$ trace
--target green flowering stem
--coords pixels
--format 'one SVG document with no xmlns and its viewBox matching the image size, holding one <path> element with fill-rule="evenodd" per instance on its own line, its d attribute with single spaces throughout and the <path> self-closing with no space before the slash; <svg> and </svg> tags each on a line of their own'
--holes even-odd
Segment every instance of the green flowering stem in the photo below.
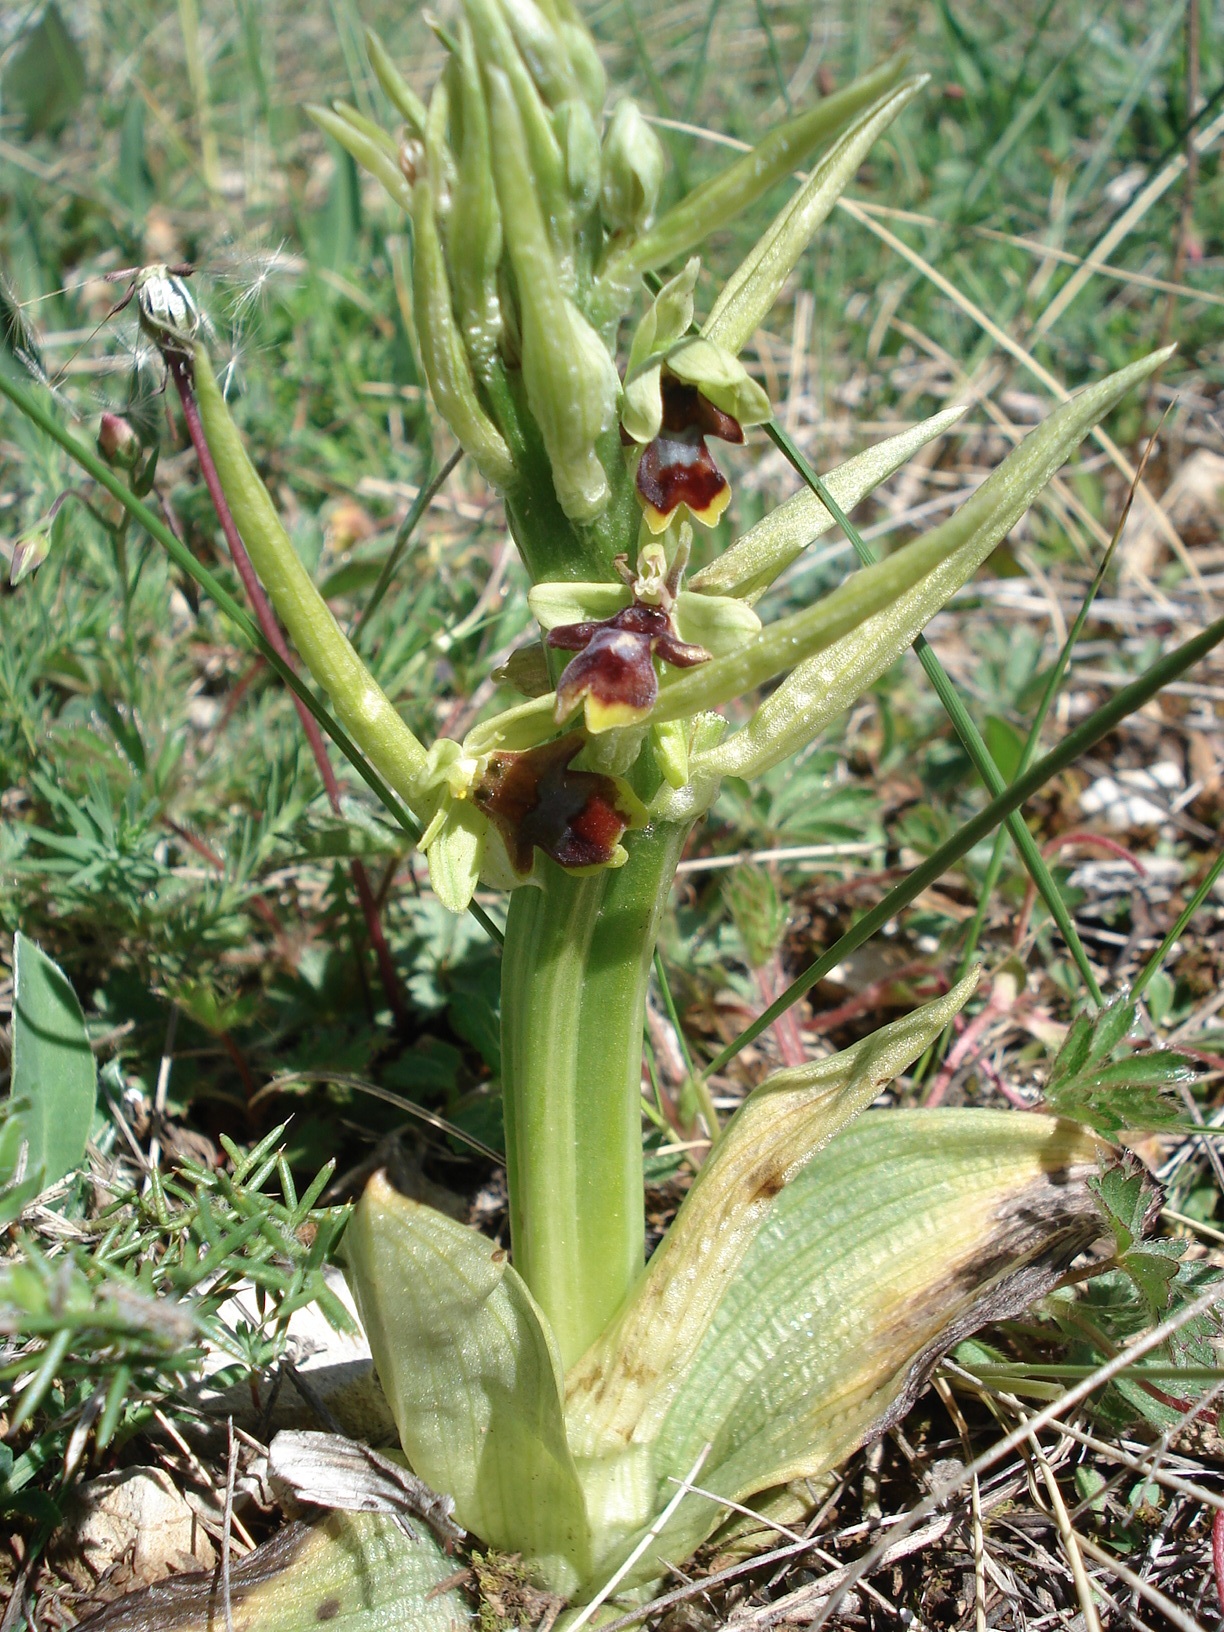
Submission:
<svg viewBox="0 0 1224 1632">
<path fill-rule="evenodd" d="M 342 725 L 383 778 L 419 817 L 425 815 L 413 782 L 426 768 L 426 753 L 353 648 L 301 562 L 247 453 L 226 405 L 203 346 L 194 347 L 194 373 L 201 418 L 225 496 L 249 555 L 276 611 L 311 674 L 327 691 Z"/>
<path fill-rule="evenodd" d="M 543 887 L 516 890 L 510 900 L 502 981 L 503 1085 L 513 1261 L 554 1328 L 565 1367 L 581 1355 L 616 1311 L 644 1264 L 644 1237 L 640 1078 L 646 993 L 658 928 L 688 826 L 660 824 L 624 839 L 630 858 L 622 869 L 581 877 L 539 859 Z"/>
</svg>

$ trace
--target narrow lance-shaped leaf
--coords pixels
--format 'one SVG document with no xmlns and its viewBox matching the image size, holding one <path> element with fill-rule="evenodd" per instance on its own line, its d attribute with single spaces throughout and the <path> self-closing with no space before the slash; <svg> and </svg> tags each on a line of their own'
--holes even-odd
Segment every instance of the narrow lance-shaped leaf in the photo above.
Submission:
<svg viewBox="0 0 1224 1632">
<path fill-rule="evenodd" d="M 640 236 L 614 248 L 601 278 L 605 293 L 629 287 L 644 272 L 678 258 L 723 227 L 782 178 L 855 115 L 898 82 L 904 72 L 905 58 L 893 59 L 774 130 L 751 151 L 693 191 Z"/>
<path fill-rule="evenodd" d="M 344 1255 L 363 1325 L 412 1470 L 434 1489 L 454 1498 L 456 1519 L 488 1544 L 529 1555 L 534 1570 L 558 1590 L 570 1591 L 588 1570 L 589 1542 L 583 1499 L 563 1429 L 560 1362 L 552 1332 L 505 1251 L 474 1231 L 398 1194 L 381 1172 L 370 1181 L 345 1235 Z"/>
<path fill-rule="evenodd" d="M 659 1512 L 704 1446 L 711 1446 L 699 1480 L 703 1489 L 737 1502 L 796 1479 L 816 1479 L 906 1412 L 939 1356 L 985 1322 L 1013 1317 L 1053 1287 L 1072 1260 L 1103 1231 L 1090 1183 L 1111 1149 L 1076 1124 L 1045 1116 L 981 1110 L 910 1111 L 869 1112 L 831 1141 L 783 1191 L 745 1256 L 694 1356 L 651 1448 Z M 723 1513 L 708 1497 L 688 1496 L 625 1584 L 659 1575 L 659 1560 L 683 1561 L 720 1521 Z M 592 1578 L 592 1589 L 639 1538 L 630 1535 Z"/>
<path fill-rule="evenodd" d="M 330 694 L 339 720 L 376 770 L 419 816 L 424 812 L 414 784 L 426 765 L 426 753 L 353 648 L 301 562 L 242 443 L 204 349 L 197 345 L 194 352 L 194 377 L 202 423 L 224 492 L 247 551 L 276 611 L 313 678 Z"/>
<path fill-rule="evenodd" d="M 877 139 L 929 80 L 926 75 L 909 78 L 859 116 L 839 140 L 725 284 L 702 330 L 703 336 L 738 354 L 773 306 L 785 282 L 819 226 L 823 223 Z"/>
<path fill-rule="evenodd" d="M 884 561 L 856 572 L 818 603 L 765 626 L 759 635 L 732 653 L 676 676 L 665 677 L 652 719 L 656 722 L 678 718 L 722 705 L 835 642 L 926 577 L 960 542 L 958 535 L 940 529 L 902 548 Z"/>
<path fill-rule="evenodd" d="M 775 509 L 688 582 L 692 590 L 702 594 L 734 596 L 754 604 L 784 570 L 833 525 L 833 518 L 813 491 L 806 486 Z M 828 490 L 844 511 L 849 511 L 932 440 L 946 432 L 966 411 L 955 406 L 867 449 L 838 466 L 824 478 Z"/>
<path fill-rule="evenodd" d="M 931 618 L 973 574 L 1014 525 L 1089 430 L 1133 387 L 1162 365 L 1172 350 L 1168 347 L 1121 370 L 1076 395 L 1029 435 L 954 516 L 927 537 L 945 542 L 945 559 L 926 577 L 813 658 L 801 663 L 760 706 L 750 723 L 707 754 L 695 757 L 694 772 L 707 778 L 730 775 L 752 778 L 799 750 L 895 662 Z"/>
</svg>

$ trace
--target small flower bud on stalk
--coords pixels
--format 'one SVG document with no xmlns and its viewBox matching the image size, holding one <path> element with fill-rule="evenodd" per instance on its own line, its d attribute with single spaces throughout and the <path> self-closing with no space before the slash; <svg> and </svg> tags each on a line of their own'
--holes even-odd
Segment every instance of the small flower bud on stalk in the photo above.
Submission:
<svg viewBox="0 0 1224 1632">
<path fill-rule="evenodd" d="M 107 411 L 102 413 L 97 441 L 98 450 L 108 463 L 118 468 L 133 469 L 139 462 L 143 451 L 139 436 L 127 420 L 118 414 Z"/>
</svg>

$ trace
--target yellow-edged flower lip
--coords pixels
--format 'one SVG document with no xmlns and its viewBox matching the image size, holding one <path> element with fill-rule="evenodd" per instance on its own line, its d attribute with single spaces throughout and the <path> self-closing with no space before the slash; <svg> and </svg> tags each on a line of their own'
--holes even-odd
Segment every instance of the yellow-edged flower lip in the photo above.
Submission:
<svg viewBox="0 0 1224 1632">
<path fill-rule="evenodd" d="M 577 652 L 557 682 L 557 720 L 567 719 L 579 706 L 584 706 L 586 727 L 594 733 L 635 724 L 648 716 L 658 697 L 658 680 L 653 661 L 656 656 L 675 667 L 688 668 L 709 660 L 707 649 L 681 641 L 676 633 L 670 610 L 636 601 L 607 620 L 558 626 L 545 636 L 548 646 Z"/>
<path fill-rule="evenodd" d="M 707 448 L 705 437 L 712 436 L 730 443 L 743 444 L 745 431 L 734 417 L 715 406 L 695 385 L 677 378 L 665 369 L 661 378 L 662 420 L 659 434 L 645 447 L 637 466 L 636 485 L 651 532 L 662 532 L 681 503 L 704 525 L 714 526 L 730 500 L 730 486 Z"/>
</svg>

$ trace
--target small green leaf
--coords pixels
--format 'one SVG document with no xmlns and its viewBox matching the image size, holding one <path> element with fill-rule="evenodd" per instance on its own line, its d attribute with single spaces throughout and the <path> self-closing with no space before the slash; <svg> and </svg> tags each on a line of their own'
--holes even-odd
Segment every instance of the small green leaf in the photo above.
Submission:
<svg viewBox="0 0 1224 1632">
<path fill-rule="evenodd" d="M 705 756 L 694 756 L 693 769 L 697 776 L 756 777 L 808 743 L 906 650 L 929 620 L 972 575 L 1026 510 L 1084 436 L 1131 388 L 1149 376 L 1170 355 L 1167 347 L 1121 370 L 1060 406 L 1010 454 L 957 513 L 918 543 L 936 547 L 940 562 L 910 588 L 901 590 L 876 612 L 864 615 L 846 634 L 816 647 L 768 697 L 750 723 Z M 695 683 L 709 686 L 717 680 L 712 663 L 663 690 L 662 703 L 689 695 Z M 868 568 L 846 580 L 843 591 L 850 587 L 878 568 Z M 880 565 L 899 567 L 904 550 Z M 792 619 L 767 627 L 762 639 Z M 820 604 L 828 607 L 840 590 Z"/>
<path fill-rule="evenodd" d="M 411 1467 L 433 1488 L 454 1498 L 456 1519 L 490 1545 L 523 1554 L 540 1577 L 562 1591 L 570 1591 L 588 1571 L 589 1543 L 584 1501 L 563 1429 L 560 1362 L 553 1336 L 521 1278 L 493 1242 L 430 1208 L 398 1195 L 381 1172 L 370 1181 L 344 1238 L 344 1255 L 365 1331 Z"/>
<path fill-rule="evenodd" d="M 773 306 L 785 282 L 820 224 L 825 220 L 875 142 L 927 82 L 925 74 L 902 81 L 856 118 L 726 283 L 702 329 L 702 335 L 738 355 Z"/>
<path fill-rule="evenodd" d="M 23 1137 L 28 1144 L 28 1172 L 41 1175 L 42 1186 L 48 1187 L 81 1166 L 94 1115 L 96 1096 L 96 1068 L 80 1004 L 63 971 L 33 942 L 19 932 L 14 943 L 13 1052 L 10 1094 L 28 1102 L 22 1118 Z"/>
</svg>

